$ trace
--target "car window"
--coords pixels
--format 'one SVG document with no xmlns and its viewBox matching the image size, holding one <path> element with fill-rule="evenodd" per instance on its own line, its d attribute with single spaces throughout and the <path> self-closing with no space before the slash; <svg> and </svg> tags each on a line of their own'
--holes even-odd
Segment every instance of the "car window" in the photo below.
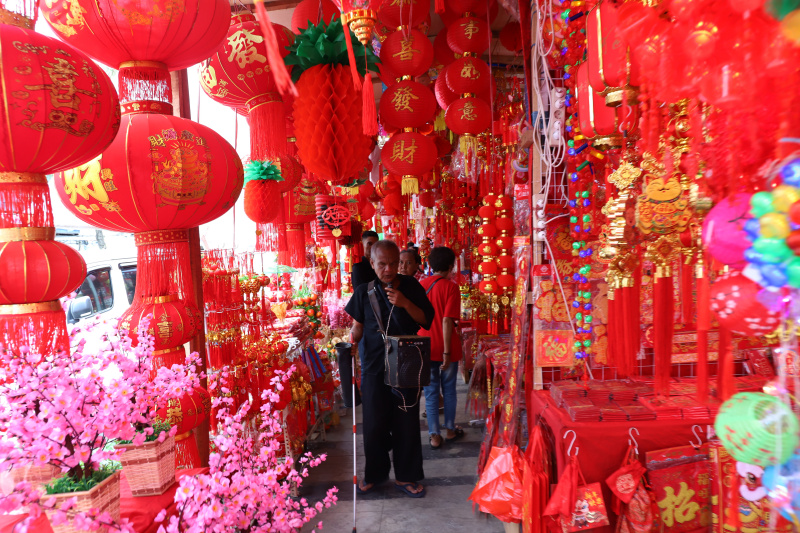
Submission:
<svg viewBox="0 0 800 533">
<path fill-rule="evenodd" d="M 120 270 L 122 274 L 126 292 L 128 304 L 132 304 L 134 298 L 137 275 L 137 268 L 135 265 L 131 266 L 126 266 L 120 265 Z"/>
<path fill-rule="evenodd" d="M 110 309 L 113 307 L 113 294 L 110 275 L 111 268 L 109 267 L 89 271 L 83 283 L 77 291 L 77 296 L 88 296 L 92 302 L 93 308 L 93 314 L 101 313 Z"/>
</svg>

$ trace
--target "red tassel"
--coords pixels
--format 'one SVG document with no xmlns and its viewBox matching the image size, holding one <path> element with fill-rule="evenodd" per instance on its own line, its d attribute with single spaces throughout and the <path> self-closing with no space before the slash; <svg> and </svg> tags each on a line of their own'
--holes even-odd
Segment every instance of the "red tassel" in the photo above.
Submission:
<svg viewBox="0 0 800 533">
<path fill-rule="evenodd" d="M 435 0 L 435 12 L 440 15 L 444 14 L 446 10 L 444 3 L 444 0 Z"/>
<path fill-rule="evenodd" d="M 354 88 L 358 91 L 362 90 L 361 80 L 357 68 L 352 42 L 351 33 L 343 15 L 342 14 L 341 20 L 346 32 L 345 38 L 349 62 Z"/>
<path fill-rule="evenodd" d="M 299 224 L 287 223 L 286 226 L 288 254 L 288 265 L 294 268 L 306 268 L 306 241 L 305 237 L 304 224 Z"/>
<path fill-rule="evenodd" d="M 40 175 L 42 181 L 30 182 L 0 183 L 0 228 L 19 227 L 54 227 L 49 189 L 44 175 Z"/>
<path fill-rule="evenodd" d="M 59 302 L 55 301 L 16 305 L 0 305 L 0 350 L 6 350 L 19 355 L 24 348 L 35 354 L 49 354 L 69 352 L 69 339 L 66 328 L 66 315 Z"/>
<path fill-rule="evenodd" d="M 138 266 L 136 287 L 132 308 L 142 304 L 143 299 L 170 295 L 176 295 L 188 305 L 194 306 L 196 301 L 192 283 L 189 246 L 187 236 L 181 232 L 179 238 L 171 242 L 158 242 L 151 244 L 137 244 L 137 260 Z M 158 232 L 136 233 L 137 242 L 147 242 L 148 234 Z"/>
<path fill-rule="evenodd" d="M 373 136 L 378 134 L 377 113 L 374 98 L 373 87 L 371 73 L 367 70 L 362 88 L 362 121 L 363 133 L 368 136 Z"/>
<path fill-rule="evenodd" d="M 670 386 L 672 339 L 673 335 L 674 305 L 673 277 L 655 277 L 654 296 L 654 315 L 653 319 L 654 337 L 655 390 L 657 394 L 668 395 Z"/>
<path fill-rule="evenodd" d="M 274 161 L 279 156 L 286 155 L 289 151 L 287 139 L 286 119 L 285 108 L 280 96 L 276 93 L 269 93 L 273 101 L 258 104 L 249 111 L 251 160 L 257 160 L 261 161 L 268 160 Z"/>
<path fill-rule="evenodd" d="M 706 268 L 703 268 L 701 276 L 697 278 L 697 338 L 698 352 L 696 372 L 697 380 L 697 400 L 702 403 L 706 402 L 708 398 L 708 383 L 709 379 L 708 358 L 708 332 L 711 324 L 710 315 L 710 290 L 709 281 Z"/>
<path fill-rule="evenodd" d="M 607 349 L 606 364 L 609 366 L 617 367 L 619 374 L 618 361 L 621 355 L 619 345 L 620 341 L 619 330 L 620 322 L 618 308 L 620 301 L 619 294 L 619 289 L 609 290 L 607 314 L 608 331 L 607 338 Z"/>
<path fill-rule="evenodd" d="M 266 10 L 263 4 L 265 0 L 255 0 L 256 16 L 259 22 L 265 41 L 267 52 L 267 59 L 279 91 L 282 95 L 288 92 L 297 97 L 297 89 L 292 81 L 279 50 L 278 51 L 277 38 L 275 32 Z"/>
<path fill-rule="evenodd" d="M 626 377 L 632 374 L 636 365 L 636 359 L 638 352 L 638 342 L 633 340 L 638 338 L 637 331 L 639 327 L 638 314 L 638 301 L 634 300 L 635 292 L 632 287 L 625 287 L 617 290 L 618 295 L 615 295 L 620 301 L 618 308 L 620 312 L 619 317 L 620 324 L 617 327 L 620 340 L 619 344 L 620 352 L 617 358 L 617 370 L 620 375 Z"/>
<path fill-rule="evenodd" d="M 683 262 L 681 266 L 681 292 L 682 296 L 681 301 L 681 320 L 683 324 L 688 325 L 694 323 L 693 310 L 694 312 L 693 299 L 693 264 L 685 262 Z"/>
<path fill-rule="evenodd" d="M 719 332 L 719 351 L 718 374 L 718 397 L 722 402 L 726 401 L 735 393 L 734 372 L 734 365 L 731 334 L 730 330 L 720 325 Z"/>
<path fill-rule="evenodd" d="M 185 434 L 176 436 L 175 443 L 175 453 L 176 469 L 195 469 L 201 466 L 199 451 L 194 435 L 191 431 Z"/>
</svg>

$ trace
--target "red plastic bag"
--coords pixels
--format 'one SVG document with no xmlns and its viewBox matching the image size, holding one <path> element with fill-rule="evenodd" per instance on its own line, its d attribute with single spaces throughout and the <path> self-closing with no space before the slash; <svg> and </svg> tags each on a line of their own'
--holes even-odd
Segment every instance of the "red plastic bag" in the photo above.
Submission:
<svg viewBox="0 0 800 533">
<path fill-rule="evenodd" d="M 475 488 L 468 498 L 478 505 L 481 511 L 490 514 L 507 523 L 520 523 L 522 516 L 523 488 L 522 482 L 523 460 L 516 445 L 511 447 L 492 447 L 487 463 Z"/>
</svg>

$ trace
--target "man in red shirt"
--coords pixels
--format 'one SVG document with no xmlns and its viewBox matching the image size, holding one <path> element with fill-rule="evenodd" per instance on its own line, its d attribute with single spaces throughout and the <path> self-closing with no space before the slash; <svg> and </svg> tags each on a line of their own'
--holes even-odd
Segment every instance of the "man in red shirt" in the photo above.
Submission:
<svg viewBox="0 0 800 533">
<path fill-rule="evenodd" d="M 436 449 L 441 447 L 443 440 L 440 432 L 438 403 L 440 389 L 444 399 L 444 427 L 446 431 L 445 442 L 450 442 L 464 436 L 463 429 L 455 425 L 455 417 L 457 401 L 456 390 L 456 380 L 458 373 L 458 363 L 461 358 L 461 340 L 456 328 L 461 314 L 461 297 L 458 285 L 447 278 L 455 265 L 455 254 L 452 249 L 445 247 L 436 247 L 431 251 L 428 262 L 435 274 L 420 281 L 435 311 L 435 317 L 430 329 L 420 329 L 419 335 L 431 337 L 431 384 L 425 387 L 426 408 L 431 448 Z"/>
</svg>

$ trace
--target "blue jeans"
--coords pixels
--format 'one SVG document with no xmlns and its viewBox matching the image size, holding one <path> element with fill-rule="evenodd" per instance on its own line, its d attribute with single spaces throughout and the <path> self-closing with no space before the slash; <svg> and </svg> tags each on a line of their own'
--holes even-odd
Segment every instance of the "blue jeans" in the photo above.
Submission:
<svg viewBox="0 0 800 533">
<path fill-rule="evenodd" d="M 443 373 L 440 368 L 441 362 L 431 360 L 431 375 L 430 384 L 424 387 L 429 434 L 440 434 L 439 413 L 439 394 L 440 388 L 444 399 L 444 429 L 455 430 L 455 418 L 457 402 L 456 387 L 456 380 L 458 373 L 458 362 L 451 364 Z"/>
</svg>

